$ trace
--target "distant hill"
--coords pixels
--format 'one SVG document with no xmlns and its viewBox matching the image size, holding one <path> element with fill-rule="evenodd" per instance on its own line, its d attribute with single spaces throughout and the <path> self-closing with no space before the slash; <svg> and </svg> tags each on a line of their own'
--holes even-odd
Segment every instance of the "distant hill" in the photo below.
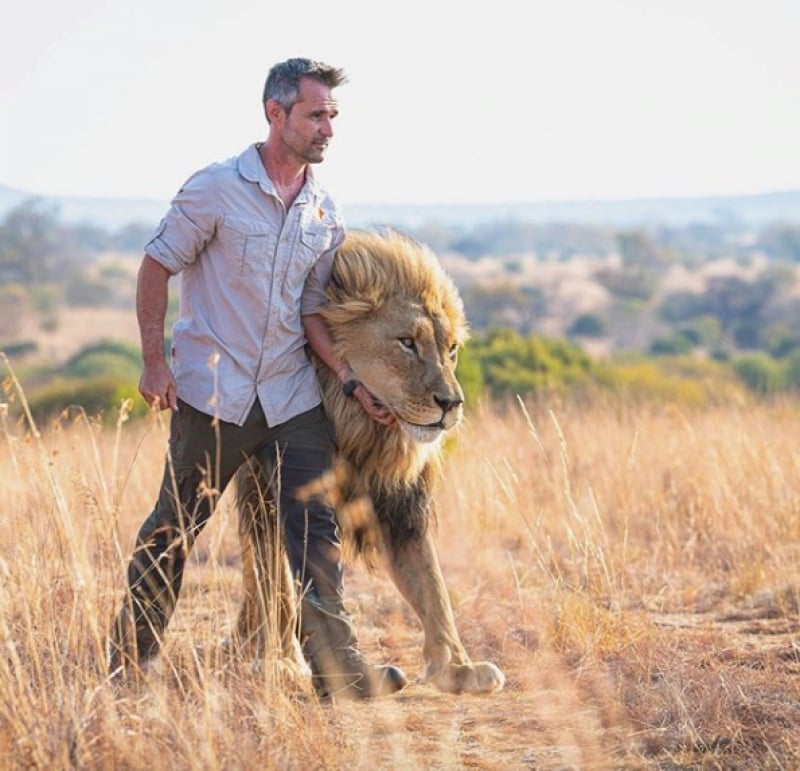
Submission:
<svg viewBox="0 0 800 771">
<path fill-rule="evenodd" d="M 433 222 L 451 225 L 462 224 L 466 226 L 504 220 L 540 223 L 562 223 L 627 227 L 659 224 L 677 226 L 699 223 L 759 227 L 772 222 L 800 223 L 800 190 L 744 196 L 681 198 L 661 198 L 602 201 L 563 201 L 477 205 L 347 205 L 345 211 L 348 222 L 358 226 L 367 223 L 401 224 L 413 227 Z"/>
<path fill-rule="evenodd" d="M 347 221 L 351 226 L 386 225 L 412 228 L 434 223 L 468 227 L 492 221 L 513 220 L 540 223 L 552 222 L 623 227 L 664 224 L 674 226 L 702 223 L 759 227 L 771 222 L 800 223 L 800 190 L 751 195 L 708 197 L 662 198 L 601 201 L 561 201 L 476 205 L 343 204 Z M 112 231 L 130 223 L 157 225 L 169 202 L 152 199 L 93 198 L 42 196 L 0 185 L 0 220 L 15 206 L 29 198 L 38 197 L 56 205 L 63 221 L 74 224 L 86 222 Z"/>
<path fill-rule="evenodd" d="M 86 223 L 110 230 L 115 230 L 132 223 L 154 225 L 160 221 L 168 202 L 151 199 L 92 198 L 52 196 L 40 195 L 0 185 L 0 219 L 4 218 L 10 210 L 26 200 L 34 198 L 54 204 L 58 210 L 62 221 L 72 224 Z"/>
</svg>

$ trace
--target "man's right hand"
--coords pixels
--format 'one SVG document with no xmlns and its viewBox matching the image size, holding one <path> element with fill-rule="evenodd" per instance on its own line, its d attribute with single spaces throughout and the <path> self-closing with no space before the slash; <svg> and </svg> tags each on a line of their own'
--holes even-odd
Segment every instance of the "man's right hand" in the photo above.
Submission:
<svg viewBox="0 0 800 771">
<path fill-rule="evenodd" d="M 174 412 L 178 411 L 176 381 L 166 361 L 161 361 L 156 364 L 144 366 L 139 383 L 139 391 L 151 408 L 158 410 L 170 409 Z"/>
</svg>

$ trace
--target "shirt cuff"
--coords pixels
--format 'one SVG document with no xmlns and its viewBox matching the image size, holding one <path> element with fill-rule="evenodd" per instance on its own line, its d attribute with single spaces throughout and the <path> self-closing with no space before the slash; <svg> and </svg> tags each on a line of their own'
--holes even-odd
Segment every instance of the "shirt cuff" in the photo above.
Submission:
<svg viewBox="0 0 800 771">
<path fill-rule="evenodd" d="M 182 270 L 184 266 L 181 260 L 173 256 L 168 252 L 163 244 L 159 244 L 157 240 L 153 240 L 145 246 L 144 253 L 146 255 L 164 267 L 172 275 L 176 274 Z"/>
</svg>

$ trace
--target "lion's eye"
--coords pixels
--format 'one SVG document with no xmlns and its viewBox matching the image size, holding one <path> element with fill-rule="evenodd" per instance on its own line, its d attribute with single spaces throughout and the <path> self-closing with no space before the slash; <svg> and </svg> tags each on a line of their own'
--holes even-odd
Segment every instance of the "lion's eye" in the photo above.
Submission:
<svg viewBox="0 0 800 771">
<path fill-rule="evenodd" d="M 449 356 L 451 360 L 455 360 L 457 359 L 458 351 L 458 344 L 454 344 L 450 347 L 449 352 Z"/>
<path fill-rule="evenodd" d="M 416 351 L 416 344 L 413 338 L 409 337 L 403 337 L 398 339 L 403 347 L 410 351 Z"/>
</svg>

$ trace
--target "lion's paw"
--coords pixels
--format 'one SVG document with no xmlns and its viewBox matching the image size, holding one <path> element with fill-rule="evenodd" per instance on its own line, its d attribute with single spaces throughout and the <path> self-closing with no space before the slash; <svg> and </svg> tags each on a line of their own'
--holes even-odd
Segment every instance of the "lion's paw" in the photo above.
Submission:
<svg viewBox="0 0 800 771">
<path fill-rule="evenodd" d="M 309 691 L 310 687 L 311 670 L 305 662 L 300 663 L 290 658 L 279 658 L 268 660 L 260 658 L 252 661 L 249 667 L 251 675 L 266 677 L 270 683 L 274 684 L 289 692 L 302 692 Z"/>
<path fill-rule="evenodd" d="M 431 675 L 426 679 L 441 690 L 450 693 L 458 694 L 462 693 L 485 694 L 500 691 L 505 685 L 505 675 L 497 666 L 490 662 L 472 662 L 467 664 L 449 664 Z"/>
</svg>

